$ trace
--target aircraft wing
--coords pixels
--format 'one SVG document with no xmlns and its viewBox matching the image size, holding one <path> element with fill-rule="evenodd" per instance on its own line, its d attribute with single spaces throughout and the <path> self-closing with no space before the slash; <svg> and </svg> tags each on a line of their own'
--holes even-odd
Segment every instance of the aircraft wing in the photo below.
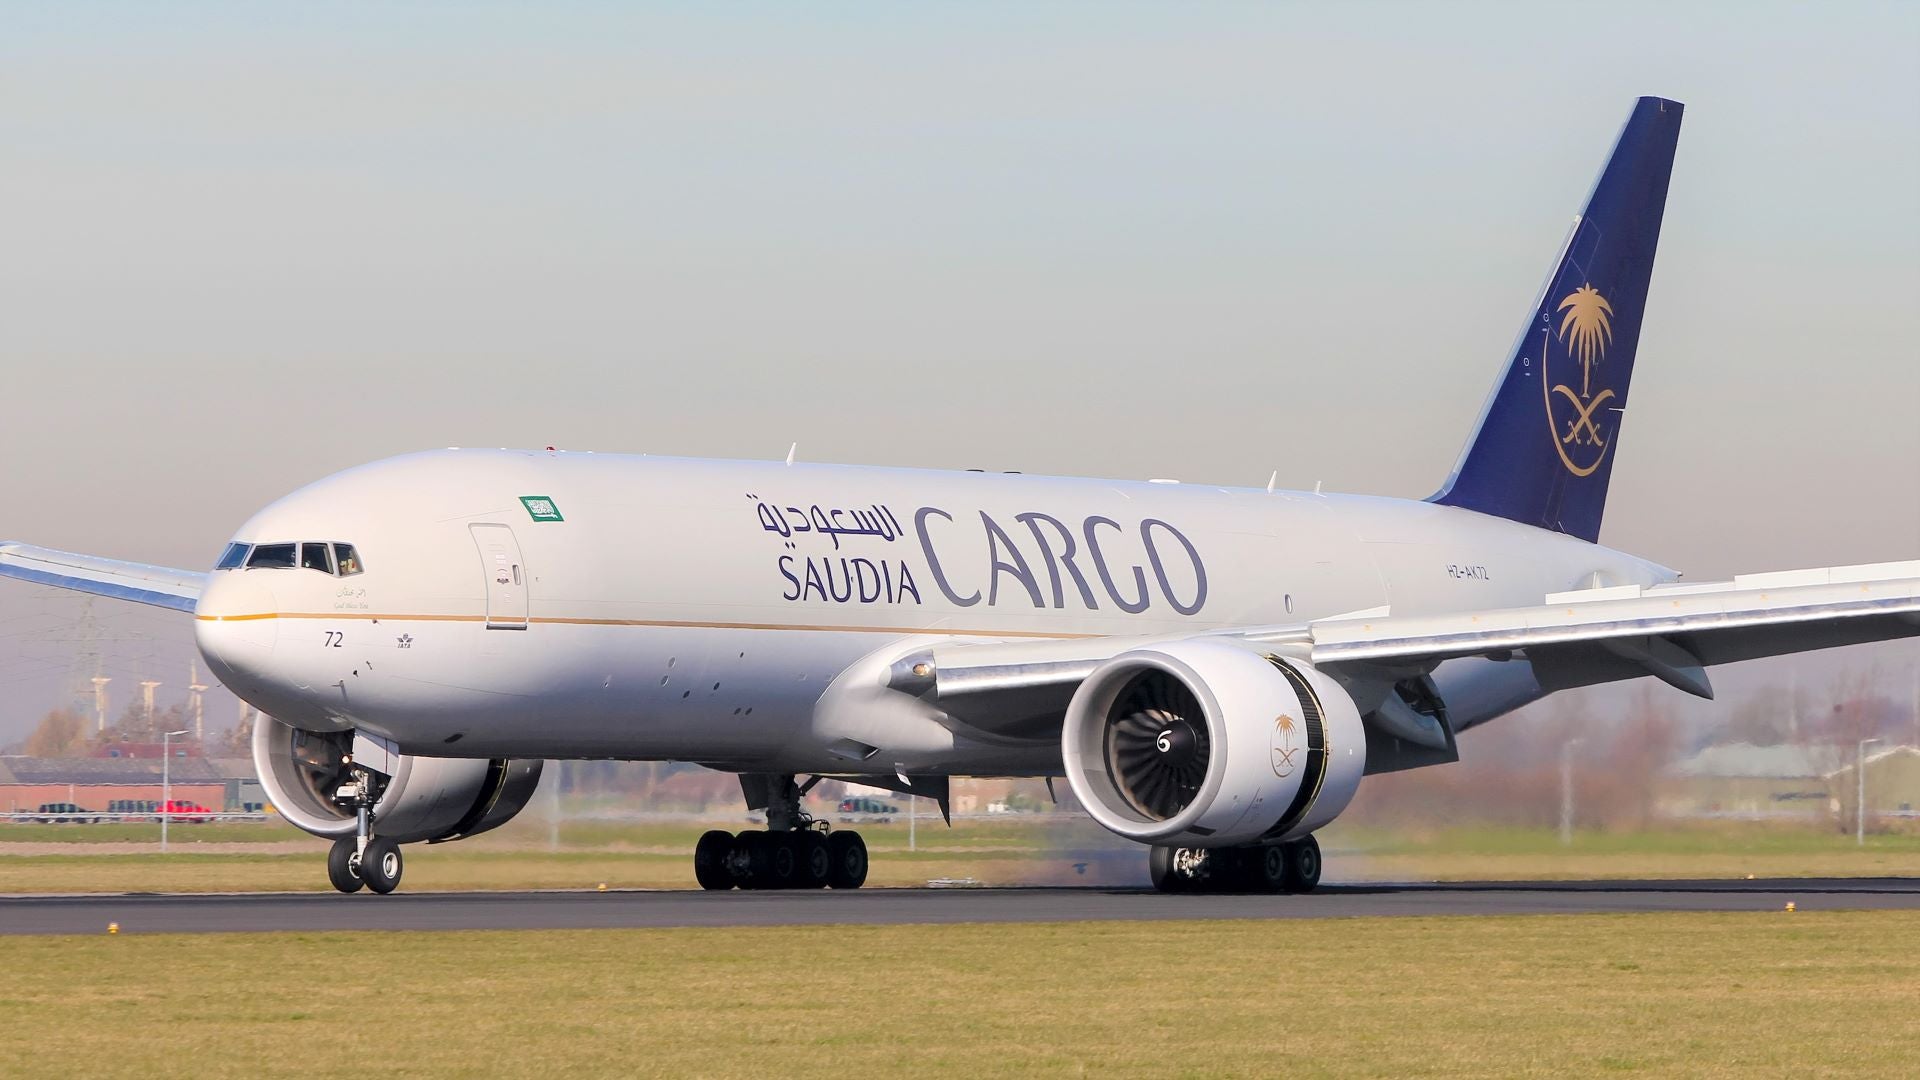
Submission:
<svg viewBox="0 0 1920 1080">
<path fill-rule="evenodd" d="M 1703 667 L 1844 645 L 1920 635 L 1920 561 L 1744 575 L 1728 581 L 1593 589 L 1548 595 L 1541 606 L 1429 616 L 1346 619 L 1312 625 L 1311 660 L 1317 665 L 1383 664 L 1428 667 L 1448 659 L 1477 656 L 1500 661 L 1524 656 L 1550 690 L 1649 674 L 1702 697 L 1711 697 Z"/>
<path fill-rule="evenodd" d="M 1651 675 L 1697 696 L 1711 697 L 1707 666 L 1858 643 L 1920 635 L 1920 561 L 1746 575 L 1728 581 L 1594 589 L 1548 595 L 1539 606 L 1396 618 L 1383 608 L 1292 626 L 1250 627 L 1201 632 L 1301 656 L 1336 675 L 1386 686 L 1405 678 L 1427 675 L 1446 661 L 1477 657 L 1483 669 L 1500 669 L 1508 664 L 1528 689 L 1494 714 L 1547 691 Z M 963 723 L 1001 736 L 1039 738 L 1054 729 L 1079 682 L 1112 655 L 1184 635 L 1044 641 L 953 642 L 908 656 L 893 666 L 891 688 L 926 697 Z"/>
<path fill-rule="evenodd" d="M 203 588 L 206 575 L 202 573 L 96 557 L 13 542 L 0 542 L 0 576 L 152 605 L 192 613 Z"/>
</svg>

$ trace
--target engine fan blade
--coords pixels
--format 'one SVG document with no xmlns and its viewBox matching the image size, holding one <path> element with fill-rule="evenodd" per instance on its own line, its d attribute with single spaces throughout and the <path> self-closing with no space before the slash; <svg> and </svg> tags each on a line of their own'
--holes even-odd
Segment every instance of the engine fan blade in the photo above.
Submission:
<svg viewBox="0 0 1920 1080">
<path fill-rule="evenodd" d="M 1177 814 L 1192 801 L 1205 777 L 1211 750 L 1211 741 L 1197 697 L 1175 679 L 1149 676 L 1128 687 L 1109 722 L 1107 758 L 1109 767 L 1121 788 L 1139 811 L 1163 819 Z"/>
</svg>

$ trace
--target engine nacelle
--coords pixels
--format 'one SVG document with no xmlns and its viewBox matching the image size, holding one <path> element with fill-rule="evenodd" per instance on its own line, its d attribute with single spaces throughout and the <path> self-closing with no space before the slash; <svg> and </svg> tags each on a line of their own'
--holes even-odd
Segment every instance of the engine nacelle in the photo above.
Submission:
<svg viewBox="0 0 1920 1080">
<path fill-rule="evenodd" d="M 448 840 L 475 835 L 505 823 L 522 810 L 534 793 L 542 767 L 541 760 L 427 758 L 400 754 L 391 775 L 380 777 L 379 794 L 372 811 L 375 834 L 399 843 Z M 265 792 L 283 818 L 306 832 L 330 838 L 355 835 L 356 813 L 336 797 L 341 786 L 351 781 L 352 732 L 317 732 L 301 730 L 263 716 L 255 724 L 252 749 L 255 767 Z"/>
<path fill-rule="evenodd" d="M 1062 738 L 1067 780 L 1094 820 L 1121 836 L 1145 843 L 1206 847 L 1275 842 L 1303 837 L 1333 820 L 1350 802 L 1365 769 L 1366 742 L 1359 711 L 1339 684 L 1303 662 L 1218 641 L 1187 639 L 1122 653 L 1101 665 L 1082 683 L 1067 709 Z"/>
</svg>

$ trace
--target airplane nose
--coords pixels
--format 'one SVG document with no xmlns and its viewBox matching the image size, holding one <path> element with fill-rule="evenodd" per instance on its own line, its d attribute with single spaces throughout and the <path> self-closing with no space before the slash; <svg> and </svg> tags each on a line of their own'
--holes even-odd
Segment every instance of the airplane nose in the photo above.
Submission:
<svg viewBox="0 0 1920 1080">
<path fill-rule="evenodd" d="M 261 687 L 267 678 L 272 654 L 277 642 L 279 620 L 273 592 L 255 576 L 243 571 L 212 574 L 196 607 L 195 636 L 199 650 L 218 679 L 231 688 Z"/>
</svg>

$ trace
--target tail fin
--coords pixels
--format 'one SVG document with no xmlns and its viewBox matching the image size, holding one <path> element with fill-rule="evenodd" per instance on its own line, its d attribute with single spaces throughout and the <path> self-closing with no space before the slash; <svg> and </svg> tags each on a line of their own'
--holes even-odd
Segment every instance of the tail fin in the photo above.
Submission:
<svg viewBox="0 0 1920 1080">
<path fill-rule="evenodd" d="M 1645 96 L 1637 101 L 1518 341 L 1506 371 L 1487 402 L 1477 428 L 1446 485 L 1428 501 L 1470 509 L 1593 541 L 1597 540 L 1626 402 L 1683 109 L 1677 102 Z"/>
</svg>

